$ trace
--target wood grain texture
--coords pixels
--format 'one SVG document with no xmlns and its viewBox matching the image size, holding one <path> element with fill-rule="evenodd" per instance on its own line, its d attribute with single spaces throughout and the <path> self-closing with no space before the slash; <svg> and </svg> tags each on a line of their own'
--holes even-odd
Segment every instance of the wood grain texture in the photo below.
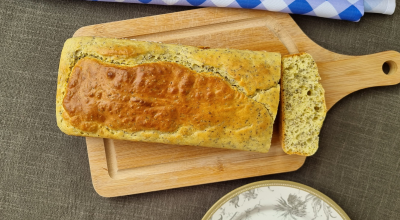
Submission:
<svg viewBox="0 0 400 220">
<path fill-rule="evenodd" d="M 83 27 L 77 31 L 73 36 L 90 36 L 124 38 L 197 46 L 273 51 L 288 54 L 307 52 L 311 54 L 317 63 L 326 95 L 328 109 L 348 94 L 367 87 L 391 85 L 400 83 L 400 75 L 397 71 L 397 66 L 400 62 L 400 54 L 394 51 L 390 51 L 364 56 L 350 56 L 338 54 L 327 50 L 321 47 L 308 38 L 287 14 L 255 10 L 211 8 L 205 8 L 175 13 L 109 23 Z M 294 155 L 287 155 L 282 151 L 278 137 L 278 133 L 274 132 L 270 151 L 266 154 L 231 150 L 186 146 L 168 145 L 93 138 L 87 138 L 87 143 L 90 166 L 94 188 L 102 196 L 111 197 L 188 186 L 256 176 L 293 171 L 299 169 L 303 164 L 306 157 Z M 383 73 L 382 66 L 387 61 L 390 66 L 389 74 Z"/>
</svg>

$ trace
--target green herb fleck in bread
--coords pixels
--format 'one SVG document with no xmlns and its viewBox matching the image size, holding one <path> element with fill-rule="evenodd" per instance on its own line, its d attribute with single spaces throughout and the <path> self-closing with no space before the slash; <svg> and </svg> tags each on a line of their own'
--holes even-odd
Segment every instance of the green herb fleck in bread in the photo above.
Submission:
<svg viewBox="0 0 400 220">
<path fill-rule="evenodd" d="M 56 99 L 57 121 L 59 128 L 65 133 L 71 135 L 171 144 L 203 146 L 262 152 L 268 152 L 271 144 L 273 125 L 279 101 L 279 84 L 281 68 L 281 57 L 279 53 L 256 51 L 225 49 L 203 49 L 196 47 L 118 39 L 87 37 L 80 37 L 67 40 L 61 55 Z"/>
<path fill-rule="evenodd" d="M 327 110 L 325 102 L 324 91 L 323 87 L 319 82 L 320 78 L 316 64 L 310 54 L 304 53 L 299 54 L 283 56 L 282 61 L 281 92 L 280 125 L 280 132 L 281 144 L 284 151 L 289 154 L 296 154 L 306 156 L 311 156 L 318 150 L 319 134 L 321 129 L 326 115 Z"/>
</svg>

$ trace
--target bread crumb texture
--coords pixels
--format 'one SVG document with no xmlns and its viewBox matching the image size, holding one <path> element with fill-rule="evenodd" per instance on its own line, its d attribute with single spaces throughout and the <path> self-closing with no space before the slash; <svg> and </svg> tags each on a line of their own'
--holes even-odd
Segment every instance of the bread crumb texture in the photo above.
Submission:
<svg viewBox="0 0 400 220">
<path fill-rule="evenodd" d="M 319 134 L 321 129 L 327 112 L 324 94 L 324 90 L 322 86 L 319 82 L 320 78 L 316 64 L 310 54 L 304 53 L 285 56 L 282 59 L 281 102 L 281 120 L 280 124 L 281 128 L 281 143 L 284 151 L 289 154 L 295 154 L 307 156 L 313 155 L 318 150 Z"/>
<path fill-rule="evenodd" d="M 225 49 L 203 49 L 195 47 L 117 39 L 85 37 L 67 39 L 61 55 L 57 91 L 57 122 L 60 129 L 67 134 L 80 136 L 110 138 L 124 140 L 213 147 L 263 152 L 268 152 L 270 147 L 274 120 L 276 116 L 279 100 L 279 87 L 281 60 L 280 53 Z"/>
</svg>

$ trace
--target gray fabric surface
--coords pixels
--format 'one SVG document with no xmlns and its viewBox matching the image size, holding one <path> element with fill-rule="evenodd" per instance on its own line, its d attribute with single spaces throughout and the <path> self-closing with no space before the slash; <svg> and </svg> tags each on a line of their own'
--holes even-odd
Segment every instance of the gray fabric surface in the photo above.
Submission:
<svg viewBox="0 0 400 220">
<path fill-rule="evenodd" d="M 92 186 L 84 138 L 67 136 L 58 130 L 55 118 L 55 98 L 58 62 L 63 43 L 81 26 L 166 13 L 192 8 L 76 1 L 70 0 L 0 0 L 0 219 L 200 219 L 217 200 L 230 191 L 245 184 L 257 181 L 272 179 L 290 180 L 308 185 L 324 193 L 338 203 L 352 219 L 400 219 L 400 85 L 367 89 L 351 94 L 333 107 L 329 112 L 321 133 L 320 148 L 316 155 L 307 159 L 303 167 L 296 172 L 230 181 L 114 198 L 103 198 L 96 194 Z M 309 37 L 325 48 L 340 53 L 358 55 L 390 50 L 400 51 L 400 7 L 393 16 L 368 14 L 356 23 L 296 15 L 292 16 Z"/>
</svg>

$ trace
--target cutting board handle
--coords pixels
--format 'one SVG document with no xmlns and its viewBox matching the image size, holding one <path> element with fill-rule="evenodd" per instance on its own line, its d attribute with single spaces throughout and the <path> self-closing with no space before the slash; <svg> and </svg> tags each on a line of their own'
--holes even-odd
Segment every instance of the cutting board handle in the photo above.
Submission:
<svg viewBox="0 0 400 220">
<path fill-rule="evenodd" d="M 400 83 L 400 73 L 399 69 L 400 65 L 400 53 L 395 51 L 387 51 L 374 54 L 361 56 L 356 56 L 343 60 L 317 63 L 319 71 L 322 79 L 321 82 L 325 90 L 327 103 L 327 108 L 329 109 L 342 98 L 351 93 L 366 88 L 380 86 L 394 85 Z M 385 63 L 389 68 L 388 74 L 383 71 L 383 66 Z"/>
</svg>

